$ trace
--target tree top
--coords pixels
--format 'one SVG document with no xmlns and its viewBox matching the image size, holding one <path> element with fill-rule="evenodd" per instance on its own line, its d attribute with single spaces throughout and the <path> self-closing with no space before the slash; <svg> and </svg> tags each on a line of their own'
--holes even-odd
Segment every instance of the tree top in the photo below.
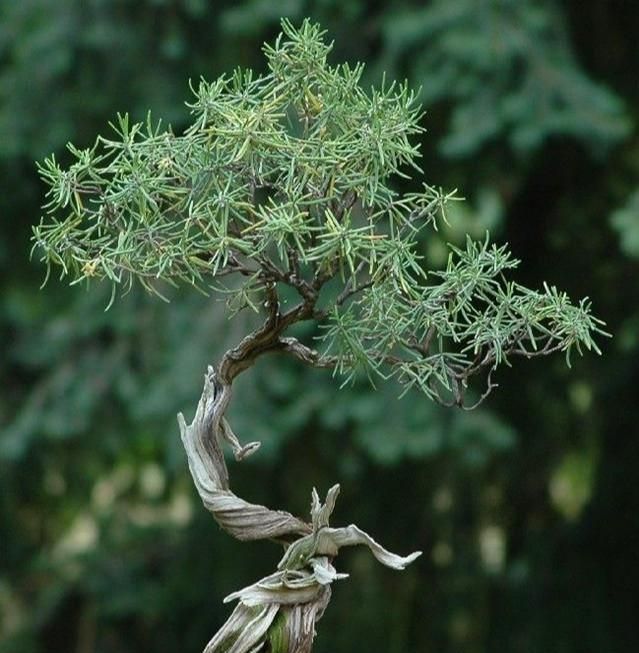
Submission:
<svg viewBox="0 0 639 653">
<path fill-rule="evenodd" d="M 544 283 L 539 291 L 514 283 L 507 275 L 518 264 L 506 247 L 468 239 L 464 249 L 452 248 L 445 270 L 424 270 L 419 244 L 445 215 L 446 204 L 457 197 L 421 181 L 420 152 L 414 138 L 421 133 L 422 110 L 407 83 L 385 82 L 367 92 L 360 85 L 364 65 L 328 64 L 330 48 L 320 27 L 306 20 L 298 29 L 285 20 L 275 44 L 263 46 L 268 68 L 263 76 L 245 70 L 193 85 L 192 122 L 180 135 L 149 116 L 144 123 L 133 123 L 127 115 L 118 115 L 109 137 L 99 136 L 91 148 L 67 147 L 74 162 L 64 169 L 52 155 L 38 167 L 48 189 L 44 218 L 34 230 L 34 248 L 49 268 L 56 264 L 72 283 L 105 279 L 113 285 L 112 302 L 119 288 L 127 291 L 137 280 L 149 291 L 162 296 L 162 284 L 186 284 L 203 290 L 227 293 L 231 314 L 248 307 L 267 316 L 264 324 L 224 358 L 230 381 L 264 351 L 283 350 L 312 365 L 331 368 L 349 378 L 362 369 L 372 378 L 395 376 L 406 388 L 417 387 L 433 399 L 463 406 L 470 378 L 483 372 L 487 380 L 485 395 L 494 387 L 490 372 L 515 355 L 530 357 L 558 351 L 597 349 L 592 334 L 603 332 L 586 299 L 573 306 L 566 294 Z M 318 351 L 284 334 L 290 326 L 305 319 L 318 322 Z M 399 193 L 396 182 L 401 178 L 403 185 L 422 182 L 417 192 Z M 297 297 L 286 312 L 281 309 L 283 294 Z"/>
</svg>

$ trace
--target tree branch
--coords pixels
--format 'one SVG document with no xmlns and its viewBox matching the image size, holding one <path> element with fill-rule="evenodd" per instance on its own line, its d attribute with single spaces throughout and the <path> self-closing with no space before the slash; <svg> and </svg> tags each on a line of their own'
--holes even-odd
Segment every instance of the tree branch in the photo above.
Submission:
<svg viewBox="0 0 639 653">
<path fill-rule="evenodd" d="M 321 355 L 318 351 L 308 347 L 295 338 L 291 337 L 279 338 L 277 349 L 292 356 L 306 364 L 316 368 L 334 368 L 338 361 L 338 358 L 333 356 L 326 357 Z"/>
</svg>

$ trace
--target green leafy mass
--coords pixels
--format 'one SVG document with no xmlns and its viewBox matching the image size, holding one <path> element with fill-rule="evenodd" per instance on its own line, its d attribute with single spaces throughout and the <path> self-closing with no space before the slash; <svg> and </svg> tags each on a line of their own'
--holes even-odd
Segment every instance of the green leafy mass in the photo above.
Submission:
<svg viewBox="0 0 639 653">
<path fill-rule="evenodd" d="M 487 383 L 479 401 L 493 388 L 492 370 L 515 354 L 527 357 L 555 352 L 597 348 L 591 336 L 602 330 L 586 299 L 573 306 L 564 293 L 544 283 L 542 291 L 531 290 L 506 278 L 517 263 L 506 247 L 468 239 L 465 249 L 452 248 L 446 268 L 425 271 L 419 248 L 429 229 L 436 229 L 454 195 L 423 183 L 419 192 L 399 193 L 397 181 L 406 187 L 422 171 L 418 164 L 421 109 L 408 85 L 386 82 L 366 93 L 359 84 L 364 66 L 328 65 L 330 48 L 320 28 L 306 20 L 298 30 L 286 21 L 276 43 L 264 47 L 269 71 L 261 77 L 243 69 L 210 83 L 203 80 L 193 89 L 192 124 L 180 135 L 149 117 L 144 124 L 132 123 L 127 115 L 118 116 L 112 137 L 99 137 L 91 149 L 68 147 L 74 161 L 66 170 L 51 156 L 39 168 L 49 188 L 46 215 L 34 230 L 34 247 L 49 268 L 56 263 L 74 284 L 89 279 L 106 279 L 126 292 L 137 279 L 146 289 L 161 296 L 163 284 L 186 283 L 202 290 L 228 293 L 231 313 L 248 306 L 280 326 L 276 336 L 298 321 L 316 320 L 318 351 L 284 339 L 269 344 L 314 365 L 332 368 L 349 379 L 362 369 L 372 378 L 394 376 L 408 388 L 415 386 L 440 402 L 463 405 L 470 376 L 481 375 Z M 279 306 L 285 300 L 298 306 L 281 315 Z"/>
</svg>

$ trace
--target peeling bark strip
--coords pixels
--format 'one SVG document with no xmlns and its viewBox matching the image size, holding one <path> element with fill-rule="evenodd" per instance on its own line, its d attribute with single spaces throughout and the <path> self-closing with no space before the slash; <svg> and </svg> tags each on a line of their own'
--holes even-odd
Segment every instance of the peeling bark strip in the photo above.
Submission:
<svg viewBox="0 0 639 653">
<path fill-rule="evenodd" d="M 230 490 L 228 472 L 222 448 L 224 442 L 230 445 L 238 462 L 259 449 L 258 441 L 242 446 L 224 416 L 230 400 L 232 378 L 245 367 L 241 363 L 229 372 L 229 357 L 225 358 L 227 383 L 220 382 L 220 374 L 209 366 L 203 390 L 192 424 L 187 424 L 182 413 L 177 416 L 192 478 L 205 507 L 211 512 L 220 526 L 239 540 L 276 539 L 292 542 L 287 548 L 276 572 L 252 585 L 229 595 L 224 602 L 239 600 L 237 606 L 227 621 L 206 646 L 204 653 L 256 653 L 267 650 L 273 653 L 311 653 L 316 621 L 320 619 L 330 599 L 332 582 L 347 576 L 336 571 L 331 562 L 341 547 L 362 544 L 368 547 L 379 562 L 394 569 L 403 569 L 422 553 L 416 552 L 404 557 L 391 553 L 355 525 L 342 528 L 330 528 L 329 523 L 339 491 L 339 485 L 332 486 L 323 504 L 314 488 L 312 493 L 311 523 L 304 522 L 285 511 L 274 510 L 245 501 Z"/>
</svg>

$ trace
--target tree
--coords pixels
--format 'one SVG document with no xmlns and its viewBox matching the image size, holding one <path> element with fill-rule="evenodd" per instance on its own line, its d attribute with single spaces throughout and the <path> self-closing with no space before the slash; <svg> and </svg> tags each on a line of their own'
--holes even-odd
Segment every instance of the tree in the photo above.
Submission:
<svg viewBox="0 0 639 653">
<path fill-rule="evenodd" d="M 298 30 L 286 21 L 274 46 L 265 45 L 269 73 L 258 77 L 245 70 L 194 87 L 193 123 L 179 136 L 149 116 L 145 124 L 131 123 L 127 115 L 119 115 L 111 138 L 99 137 L 91 149 L 68 148 L 75 161 L 64 170 L 52 156 L 39 169 L 49 188 L 46 216 L 34 230 L 34 247 L 48 267 L 56 265 L 75 283 L 104 280 L 112 284 L 111 305 L 119 288 L 129 291 L 135 282 L 162 298 L 162 284 L 185 284 L 226 294 L 231 315 L 248 308 L 264 320 L 209 369 L 194 420 L 189 426 L 180 413 L 178 421 L 193 480 L 204 504 L 221 526 L 238 539 L 276 539 L 287 547 L 276 573 L 228 597 L 241 602 L 205 651 L 252 651 L 268 642 L 272 651 L 311 651 L 315 623 L 328 603 L 331 583 L 341 577 L 331 563 L 341 546 L 365 543 L 380 562 L 401 570 L 420 554 L 403 557 L 388 552 L 357 527 L 331 528 L 329 522 L 340 486 L 332 487 L 323 505 L 313 490 L 310 522 L 242 500 L 231 491 L 221 444 L 229 443 L 238 461 L 255 452 L 260 443 L 240 444 L 225 417 L 235 379 L 265 353 L 281 352 L 313 367 L 328 368 L 350 380 L 364 372 L 373 383 L 394 377 L 407 389 L 415 387 L 431 399 L 447 405 L 472 409 L 494 390 L 493 371 L 516 356 L 531 357 L 563 351 L 569 364 L 572 349 L 598 349 L 592 335 L 604 333 L 586 298 L 573 306 L 566 294 L 546 284 L 537 292 L 506 277 L 518 263 L 504 246 L 468 239 L 465 249 L 452 248 L 445 270 L 424 271 L 415 244 L 428 228 L 436 229 L 454 195 L 423 183 L 421 191 L 399 193 L 393 180 L 420 174 L 418 147 L 410 139 L 421 132 L 421 112 L 407 84 L 389 83 L 366 94 L 359 84 L 364 66 L 328 65 L 330 49 L 319 27 L 306 20 Z M 304 321 L 316 325 L 317 349 L 304 342 L 294 329 Z M 485 379 L 479 391 L 470 386 L 476 378 Z"/>
</svg>

